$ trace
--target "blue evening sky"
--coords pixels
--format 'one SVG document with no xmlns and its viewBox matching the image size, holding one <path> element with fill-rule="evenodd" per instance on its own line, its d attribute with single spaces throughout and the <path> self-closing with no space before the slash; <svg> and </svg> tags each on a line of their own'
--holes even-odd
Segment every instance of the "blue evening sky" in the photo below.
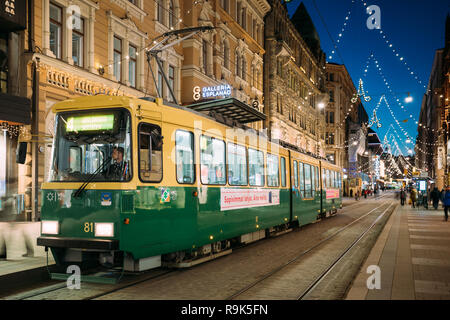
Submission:
<svg viewBox="0 0 450 320">
<path fill-rule="evenodd" d="M 369 102 L 365 102 L 364 106 L 369 116 L 371 116 L 382 94 L 385 94 L 391 108 L 401 127 L 415 140 L 417 133 L 417 124 L 411 119 L 410 114 L 418 121 L 422 99 L 425 92 L 424 85 L 428 85 L 428 81 L 436 49 L 444 48 L 445 42 L 445 19 L 450 10 L 450 0 L 366 0 L 367 5 L 376 5 L 380 7 L 381 13 L 381 30 L 369 30 L 365 24 L 369 17 L 361 0 L 325 0 L 316 0 L 318 11 L 314 4 L 314 0 L 303 0 L 319 34 L 322 48 L 325 52 L 328 61 L 346 65 L 354 84 L 357 89 L 360 77 L 364 82 L 364 88 L 373 99 Z M 379 129 L 374 128 L 382 141 L 391 123 L 403 141 L 397 141 L 405 155 L 408 147 L 414 149 L 414 141 L 407 146 L 405 137 L 386 106 L 382 103 L 377 113 L 382 125 Z M 372 52 L 393 92 L 402 103 L 406 109 L 401 108 L 388 89 L 378 71 L 374 62 L 370 63 L 366 76 L 364 74 L 366 64 Z M 290 17 L 294 13 L 301 0 L 293 0 L 287 4 Z M 329 61 L 329 57 L 334 49 L 326 28 L 330 33 L 334 41 L 341 40 L 337 45 L 341 58 L 337 51 Z M 408 91 L 414 99 L 412 103 L 404 103 Z M 319 14 L 318 9 L 325 21 L 326 29 Z M 390 128 L 389 137 L 391 132 L 397 137 L 394 130 Z M 349 11 L 351 12 L 347 21 L 345 19 Z M 344 22 L 348 22 L 343 33 Z M 399 57 L 405 57 L 402 62 Z M 390 44 L 385 44 L 388 39 Z M 422 86 L 418 81 L 422 80 Z M 408 67 L 403 64 L 408 63 Z"/>
</svg>

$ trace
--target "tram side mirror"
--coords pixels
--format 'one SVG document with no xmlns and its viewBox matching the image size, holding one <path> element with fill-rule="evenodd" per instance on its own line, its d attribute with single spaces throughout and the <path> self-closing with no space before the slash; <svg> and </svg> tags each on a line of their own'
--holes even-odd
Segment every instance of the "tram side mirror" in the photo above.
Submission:
<svg viewBox="0 0 450 320">
<path fill-rule="evenodd" d="M 16 163 L 23 164 L 24 164 L 26 160 L 27 150 L 27 142 L 19 142 L 19 144 L 16 150 Z"/>
</svg>

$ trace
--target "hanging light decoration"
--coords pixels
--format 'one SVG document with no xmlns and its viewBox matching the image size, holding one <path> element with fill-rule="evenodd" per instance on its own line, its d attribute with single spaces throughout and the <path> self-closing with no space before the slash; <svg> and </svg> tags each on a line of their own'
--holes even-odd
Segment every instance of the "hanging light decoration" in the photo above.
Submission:
<svg viewBox="0 0 450 320">
<path fill-rule="evenodd" d="M 358 99 L 358 97 L 362 97 L 365 99 L 363 100 L 367 102 L 371 101 L 371 97 L 370 96 L 366 96 L 363 85 L 363 83 L 362 79 L 359 79 L 358 91 L 353 96 L 351 100 L 352 103 L 356 103 Z"/>
</svg>

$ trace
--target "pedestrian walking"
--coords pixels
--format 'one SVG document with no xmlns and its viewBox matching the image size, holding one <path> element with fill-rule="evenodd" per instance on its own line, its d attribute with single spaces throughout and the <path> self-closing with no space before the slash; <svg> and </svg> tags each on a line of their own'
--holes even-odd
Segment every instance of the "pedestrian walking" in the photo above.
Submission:
<svg viewBox="0 0 450 320">
<path fill-rule="evenodd" d="M 431 198 L 433 205 L 436 211 L 438 209 L 440 197 L 440 193 L 437 187 L 435 186 L 433 190 L 431 192 Z"/>
<path fill-rule="evenodd" d="M 406 197 L 406 191 L 402 188 L 400 192 L 400 198 L 402 207 L 405 203 Z"/>
<path fill-rule="evenodd" d="M 450 186 L 447 186 L 446 189 L 444 197 L 444 221 L 448 221 L 448 210 L 450 207 Z"/>
<path fill-rule="evenodd" d="M 410 199 L 412 203 L 412 207 L 415 208 L 415 204 L 417 200 L 417 190 L 414 188 L 412 188 L 410 195 Z"/>
<path fill-rule="evenodd" d="M 423 192 L 422 202 L 425 209 L 428 209 L 428 199 L 429 199 L 428 195 L 428 191 L 426 190 L 424 191 Z"/>
</svg>

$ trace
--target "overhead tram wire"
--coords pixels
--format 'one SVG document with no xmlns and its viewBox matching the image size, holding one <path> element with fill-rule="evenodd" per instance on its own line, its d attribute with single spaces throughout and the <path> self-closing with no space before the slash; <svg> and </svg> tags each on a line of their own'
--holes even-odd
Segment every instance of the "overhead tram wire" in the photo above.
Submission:
<svg viewBox="0 0 450 320">
<path fill-rule="evenodd" d="M 186 25 L 183 20 L 176 16 L 175 13 L 168 9 L 164 7 L 160 8 L 169 14 L 173 16 L 179 22 L 176 24 L 181 24 L 186 27 L 189 28 L 194 28 L 194 27 Z M 254 77 L 251 73 L 245 72 L 245 76 L 252 81 L 248 82 L 250 83 L 255 83 L 258 79 Z M 226 34 L 234 37 L 232 34 L 220 27 L 215 26 L 212 28 L 221 30 Z M 236 67 L 236 63 L 230 58 L 227 59 L 227 60 L 230 66 Z M 192 4 L 195 5 L 200 4 L 204 2 L 203 0 L 197 0 Z M 206 41 L 206 45 L 210 47 L 213 51 L 215 49 L 214 47 L 211 43 L 207 42 Z M 225 23 L 229 22 L 233 22 L 235 21 L 225 20 Z M 157 6 L 158 4 L 157 0 L 153 0 Z M 220 53 L 222 58 L 225 59 L 221 51 Z M 188 10 L 187 12 L 188 14 L 193 10 Z M 195 38 L 198 35 L 194 35 Z M 261 46 L 259 43 L 257 45 Z"/>
<path fill-rule="evenodd" d="M 169 31 L 156 37 L 150 41 L 148 45 L 136 52 L 136 55 L 142 54 L 147 52 L 152 44 L 154 45 L 156 40 L 162 37 L 171 31 Z M 248 83 L 255 83 L 259 88 L 262 84 L 262 76 L 261 81 L 257 83 L 257 78 L 253 77 L 252 73 L 245 70 L 243 70 L 247 79 L 249 79 Z M 117 64 L 120 64 L 124 62 L 130 60 L 128 55 L 118 61 L 104 65 L 100 65 L 104 68 L 108 68 Z M 164 7 L 160 7 L 162 9 L 170 14 L 177 19 L 178 23 L 174 24 L 176 25 L 181 23 L 184 26 L 188 28 L 196 28 L 187 25 L 173 13 L 169 10 Z M 227 63 L 234 68 L 228 68 L 231 69 L 236 68 L 236 63 L 230 58 L 227 58 Z M 228 35 L 231 35 L 227 31 L 220 27 L 212 27 L 221 30 Z M 214 50 L 214 46 L 211 43 L 207 42 L 205 44 Z M 204 1 L 195 1 L 193 5 L 198 4 Z M 221 56 L 224 60 L 225 58 L 221 51 Z M 148 90 L 146 90 L 145 94 L 148 94 Z M 156 0 L 152 0 L 156 3 L 157 4 Z M 194 35 L 195 38 L 198 35 Z M 230 22 L 229 20 L 225 22 Z M 115 91 L 117 91 L 120 87 Z M 183 30 L 185 29 L 180 29 Z M 147 79 L 148 81 L 148 76 Z"/>
<path fill-rule="evenodd" d="M 313 0 L 313 3 L 316 10 L 317 11 L 322 22 L 334 47 L 335 47 L 336 51 L 342 62 L 345 65 L 344 59 L 343 58 L 333 38 L 321 13 L 317 5 L 316 0 Z"/>
</svg>

